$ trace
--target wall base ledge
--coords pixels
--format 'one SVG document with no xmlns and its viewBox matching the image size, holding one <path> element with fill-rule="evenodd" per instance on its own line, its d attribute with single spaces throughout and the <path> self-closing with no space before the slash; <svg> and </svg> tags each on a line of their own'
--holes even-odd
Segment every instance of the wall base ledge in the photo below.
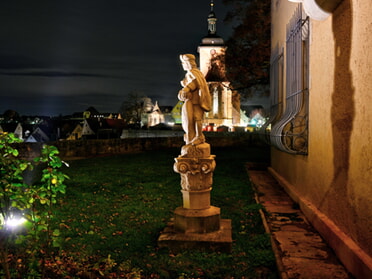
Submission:
<svg viewBox="0 0 372 279">
<path fill-rule="evenodd" d="M 307 219 L 320 234 L 328 244 L 334 251 L 338 258 L 349 272 L 356 278 L 372 278 L 372 257 L 366 253 L 330 219 L 323 213 L 317 209 L 315 205 L 314 205 L 295 190 L 294 186 L 286 180 L 272 168 L 270 166 L 268 170 L 270 173 L 278 182 L 292 199 L 294 201 L 299 204 L 301 210 Z"/>
</svg>

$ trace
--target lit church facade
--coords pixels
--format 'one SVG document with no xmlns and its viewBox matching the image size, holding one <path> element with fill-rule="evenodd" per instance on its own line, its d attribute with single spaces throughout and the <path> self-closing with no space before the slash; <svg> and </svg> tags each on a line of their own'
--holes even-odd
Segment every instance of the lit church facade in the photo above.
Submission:
<svg viewBox="0 0 372 279">
<path fill-rule="evenodd" d="M 241 121 L 244 117 L 241 118 L 240 103 L 239 94 L 230 89 L 230 83 L 227 79 L 225 73 L 225 67 L 223 59 L 226 47 L 222 38 L 216 34 L 216 26 L 217 18 L 213 10 L 213 0 L 211 3 L 211 10 L 208 16 L 208 35 L 203 38 L 201 43 L 198 48 L 199 58 L 199 64 L 200 70 L 204 75 L 208 84 L 212 100 L 212 109 L 205 114 L 205 118 L 203 122 L 204 127 L 213 125 L 214 127 L 223 126 L 231 127 L 242 125 Z"/>
</svg>

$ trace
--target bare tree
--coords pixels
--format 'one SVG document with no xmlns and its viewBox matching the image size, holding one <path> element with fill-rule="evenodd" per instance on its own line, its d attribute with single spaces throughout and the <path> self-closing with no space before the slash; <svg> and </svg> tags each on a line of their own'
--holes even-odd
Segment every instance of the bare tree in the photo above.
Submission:
<svg viewBox="0 0 372 279">
<path fill-rule="evenodd" d="M 141 126 L 141 116 L 144 110 L 144 104 L 145 98 L 141 92 L 137 91 L 132 91 L 123 102 L 119 110 L 119 112 L 128 124 L 135 127 L 136 128 L 140 128 Z"/>
</svg>

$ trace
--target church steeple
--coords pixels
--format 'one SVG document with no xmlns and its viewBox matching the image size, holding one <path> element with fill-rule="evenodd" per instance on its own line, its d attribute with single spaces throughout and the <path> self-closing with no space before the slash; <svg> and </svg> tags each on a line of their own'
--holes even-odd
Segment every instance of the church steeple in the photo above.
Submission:
<svg viewBox="0 0 372 279">
<path fill-rule="evenodd" d="M 202 40 L 201 46 L 211 45 L 216 46 L 222 46 L 224 45 L 224 41 L 221 37 L 217 35 L 216 30 L 217 23 L 217 19 L 216 15 L 214 11 L 214 2 L 215 1 L 211 0 L 210 5 L 210 11 L 208 15 L 207 22 L 208 20 L 208 33 Z"/>
<path fill-rule="evenodd" d="M 199 64 L 200 70 L 205 77 L 211 94 L 212 102 L 212 110 L 206 114 L 203 124 L 213 123 L 218 126 L 223 125 L 231 127 L 240 121 L 240 107 L 236 109 L 233 102 L 233 93 L 229 86 L 229 82 L 225 74 L 225 66 L 223 58 L 226 48 L 224 41 L 221 37 L 217 35 L 216 30 L 217 17 L 214 11 L 214 1 L 210 0 L 210 9 L 207 20 L 208 22 L 208 34 L 202 38 L 201 44 L 198 46 L 199 60 Z"/>
<path fill-rule="evenodd" d="M 211 9 L 210 12 L 208 16 L 208 33 L 209 35 L 213 35 L 216 34 L 216 26 L 217 18 L 213 10 L 214 6 L 214 4 L 213 0 L 211 0 L 210 7 L 211 5 Z"/>
</svg>

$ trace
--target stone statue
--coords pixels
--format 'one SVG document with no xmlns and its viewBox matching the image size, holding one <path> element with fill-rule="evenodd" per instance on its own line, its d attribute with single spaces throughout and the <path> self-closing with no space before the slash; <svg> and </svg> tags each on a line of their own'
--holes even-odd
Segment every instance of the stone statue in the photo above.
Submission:
<svg viewBox="0 0 372 279">
<path fill-rule="evenodd" d="M 178 92 L 178 99 L 184 102 L 182 109 L 182 127 L 185 132 L 184 139 L 186 144 L 197 145 L 205 142 L 205 138 L 202 132 L 202 121 L 204 113 L 211 110 L 211 99 L 209 89 L 205 79 L 202 73 L 197 67 L 194 54 L 181 54 L 180 58 L 183 68 L 186 72 L 185 77 L 181 82 L 183 88 Z"/>
</svg>

